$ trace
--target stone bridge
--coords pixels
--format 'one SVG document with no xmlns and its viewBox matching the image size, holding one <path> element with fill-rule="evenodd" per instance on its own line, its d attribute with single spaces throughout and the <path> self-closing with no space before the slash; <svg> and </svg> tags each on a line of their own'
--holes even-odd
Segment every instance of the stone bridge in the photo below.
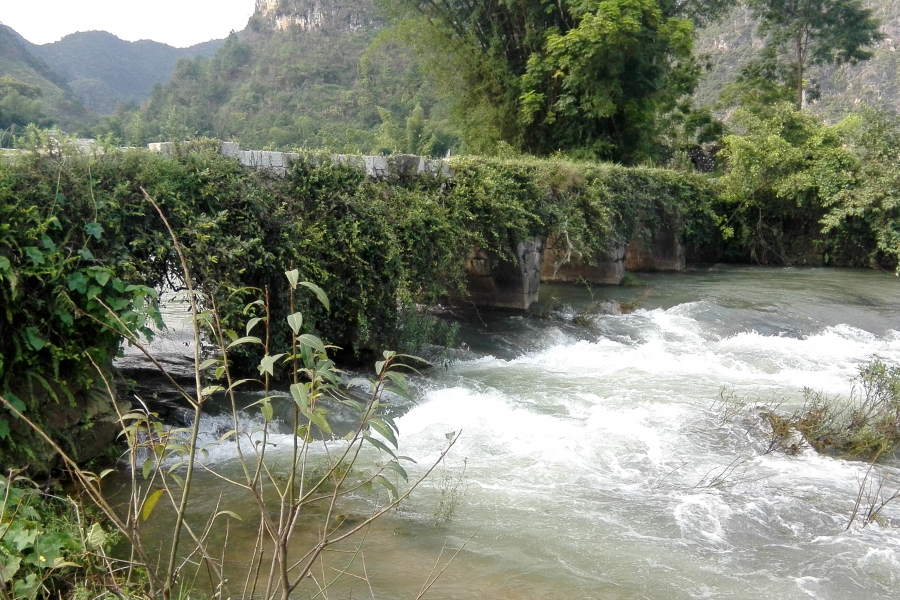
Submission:
<svg viewBox="0 0 900 600">
<path fill-rule="evenodd" d="M 607 253 L 589 257 L 581 255 L 561 240 L 536 238 L 521 240 L 508 252 L 513 259 L 476 247 L 470 253 L 466 266 L 469 300 L 478 306 L 526 310 L 539 299 L 540 282 L 587 282 L 597 284 L 620 284 L 628 272 L 653 271 L 679 271 L 685 268 L 685 249 L 679 239 L 677 223 L 668 223 L 654 232 L 640 224 L 632 234 L 631 239 L 612 246 Z M 453 179 L 453 172 L 449 160 L 431 159 L 411 155 L 369 156 L 332 154 L 331 161 L 355 166 L 375 178 L 399 178 L 429 176 Z M 299 154 L 270 151 L 241 150 L 237 143 L 224 142 L 219 145 L 221 154 L 238 160 L 243 167 L 269 171 L 274 176 L 286 176 Z M 158 143 L 149 145 L 150 150 L 167 154 L 174 151 L 173 143 Z"/>
</svg>

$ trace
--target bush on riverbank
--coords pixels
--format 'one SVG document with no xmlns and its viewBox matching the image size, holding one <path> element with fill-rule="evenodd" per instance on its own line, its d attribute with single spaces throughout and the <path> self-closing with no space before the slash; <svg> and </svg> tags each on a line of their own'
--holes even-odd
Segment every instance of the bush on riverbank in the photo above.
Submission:
<svg viewBox="0 0 900 600">
<path fill-rule="evenodd" d="M 715 203 L 723 236 L 717 256 L 728 261 L 789 265 L 794 264 L 872 267 L 896 270 L 900 253 L 900 186 L 897 176 L 900 161 L 900 124 L 895 116 L 871 110 L 860 112 L 834 125 L 826 125 L 817 115 L 779 104 L 763 115 L 750 111 L 738 111 L 733 119 L 738 132 L 725 137 L 720 158 L 728 165 Z"/>
</svg>

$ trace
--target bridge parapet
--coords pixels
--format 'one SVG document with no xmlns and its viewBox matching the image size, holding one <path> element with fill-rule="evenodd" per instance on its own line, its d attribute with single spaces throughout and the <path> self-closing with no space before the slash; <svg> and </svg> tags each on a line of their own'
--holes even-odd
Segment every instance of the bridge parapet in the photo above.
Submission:
<svg viewBox="0 0 900 600">
<path fill-rule="evenodd" d="M 442 159 L 429 159 L 413 155 L 372 156 L 366 155 L 326 154 L 310 154 L 309 159 L 320 166 L 328 157 L 333 163 L 353 166 L 365 171 L 370 176 L 376 178 L 406 178 L 430 175 L 452 180 L 453 175 L 449 161 Z M 224 156 L 237 159 L 243 167 L 264 170 L 278 176 L 284 177 L 289 173 L 294 163 L 302 157 L 299 153 L 253 150 L 242 150 L 236 142 L 220 142 L 219 152 Z M 176 144 L 171 142 L 149 144 L 149 150 L 167 155 L 175 152 Z"/>
</svg>

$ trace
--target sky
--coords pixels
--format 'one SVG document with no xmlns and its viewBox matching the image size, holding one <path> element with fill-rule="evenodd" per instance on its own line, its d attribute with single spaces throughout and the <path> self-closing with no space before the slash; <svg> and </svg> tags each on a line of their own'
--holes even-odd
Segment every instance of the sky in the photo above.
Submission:
<svg viewBox="0 0 900 600">
<path fill-rule="evenodd" d="M 95 30 L 107 31 L 125 40 L 133 41 L 148 39 L 178 47 L 185 47 L 207 41 L 226 37 L 231 30 L 239 31 L 244 28 L 255 7 L 255 0 L 0 0 L 0 23 L 9 26 L 29 41 L 36 44 L 52 43 L 71 33 Z"/>
</svg>

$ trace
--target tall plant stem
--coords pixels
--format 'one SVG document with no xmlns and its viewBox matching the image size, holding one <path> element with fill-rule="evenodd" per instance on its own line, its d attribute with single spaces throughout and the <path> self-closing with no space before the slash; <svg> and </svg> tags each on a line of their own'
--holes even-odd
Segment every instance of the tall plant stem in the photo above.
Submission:
<svg viewBox="0 0 900 600">
<path fill-rule="evenodd" d="M 191 431 L 189 454 L 185 478 L 179 505 L 177 511 L 172 543 L 162 594 L 165 600 L 169 600 L 171 596 L 171 591 L 174 580 L 178 549 L 189 497 L 194 470 L 203 400 L 201 391 L 202 387 L 200 369 L 200 340 L 199 325 L 197 320 L 198 310 L 190 271 L 180 245 L 174 232 L 160 207 L 142 187 L 141 189 L 146 199 L 156 210 L 168 231 L 180 260 L 190 301 L 194 344 L 194 369 L 196 392 L 196 404 L 194 410 L 194 421 Z"/>
</svg>

